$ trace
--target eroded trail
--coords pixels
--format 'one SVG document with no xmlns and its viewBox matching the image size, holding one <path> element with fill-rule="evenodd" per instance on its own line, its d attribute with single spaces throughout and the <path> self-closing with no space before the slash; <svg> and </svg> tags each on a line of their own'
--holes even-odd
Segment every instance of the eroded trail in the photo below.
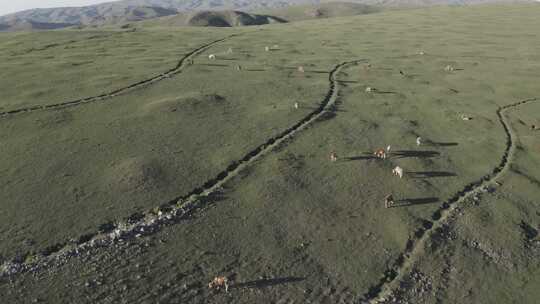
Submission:
<svg viewBox="0 0 540 304">
<path fill-rule="evenodd" d="M 205 44 L 191 51 L 183 56 L 179 61 L 176 66 L 169 70 L 156 76 L 149 78 L 140 81 L 113 91 L 94 96 L 54 104 L 30 106 L 8 111 L 0 112 L 0 118 L 9 116 L 14 114 L 31 112 L 41 110 L 53 109 L 69 107 L 95 102 L 109 100 L 116 96 L 122 95 L 128 92 L 145 87 L 171 77 L 182 72 L 183 69 L 188 65 L 190 60 L 214 45 L 240 35 L 242 34 L 233 34 Z"/>
<path fill-rule="evenodd" d="M 124 240 L 138 236 L 154 234 L 164 226 L 173 224 L 178 222 L 196 210 L 202 208 L 211 199 L 211 195 L 219 192 L 224 184 L 238 175 L 243 170 L 254 163 L 264 155 L 290 140 L 298 133 L 328 113 L 332 111 L 338 97 L 339 87 L 337 76 L 345 66 L 356 64 L 367 60 L 356 60 L 339 63 L 329 73 L 329 88 L 325 97 L 317 108 L 292 126 L 283 131 L 247 153 L 240 160 L 234 161 L 222 171 L 199 187 L 185 195 L 178 197 L 143 214 L 134 214 L 125 221 L 116 223 L 109 223 L 101 225 L 99 230 L 94 233 L 81 236 L 75 241 L 69 241 L 51 246 L 37 255 L 27 256 L 25 260 L 29 262 L 13 260 L 5 263 L 0 267 L 0 277 L 7 277 L 20 273 L 63 264 L 68 258 L 80 255 L 86 250 L 95 247 L 104 247 L 112 244 L 120 239 Z"/>
<path fill-rule="evenodd" d="M 506 137 L 506 147 L 499 164 L 489 173 L 485 175 L 478 180 L 467 185 L 464 188 L 442 204 L 440 208 L 431 216 L 431 221 L 426 221 L 422 227 L 415 231 L 414 238 L 408 240 L 405 249 L 395 261 L 392 268 L 386 270 L 383 276 L 377 284 L 373 285 L 363 297 L 361 303 L 377 303 L 381 302 L 392 293 L 393 289 L 410 270 L 417 258 L 422 254 L 422 250 L 426 242 L 434 231 L 445 223 L 457 208 L 459 204 L 474 195 L 480 194 L 482 190 L 492 185 L 509 170 L 510 164 L 516 149 L 516 135 L 510 126 L 505 115 L 506 111 L 522 105 L 538 101 L 538 98 L 531 98 L 498 108 L 496 112 L 499 120 L 504 130 Z"/>
</svg>

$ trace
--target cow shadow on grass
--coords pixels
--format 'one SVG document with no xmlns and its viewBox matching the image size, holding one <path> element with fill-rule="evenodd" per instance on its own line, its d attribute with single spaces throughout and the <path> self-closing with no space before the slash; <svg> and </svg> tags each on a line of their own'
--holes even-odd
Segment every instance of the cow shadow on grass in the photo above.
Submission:
<svg viewBox="0 0 540 304">
<path fill-rule="evenodd" d="M 456 146 L 459 144 L 455 142 L 442 142 L 428 141 L 427 140 L 426 145 L 437 147 L 443 147 Z"/>
<path fill-rule="evenodd" d="M 387 91 L 378 90 L 374 91 L 374 93 L 379 94 L 400 94 L 397 92 L 391 91 Z"/>
<path fill-rule="evenodd" d="M 359 83 L 358 81 L 346 80 L 336 80 L 338 83 L 343 84 L 355 84 Z"/>
<path fill-rule="evenodd" d="M 309 72 L 309 70 L 304 73 L 324 74 L 328 74 L 330 72 L 326 71 L 314 70 L 310 70 Z"/>
<path fill-rule="evenodd" d="M 299 109 L 304 109 L 312 111 L 316 111 L 320 110 L 320 107 L 310 106 L 305 106 L 299 105 Z M 349 112 L 340 108 L 336 106 L 333 106 L 329 108 L 331 109 L 326 110 L 326 112 Z"/>
<path fill-rule="evenodd" d="M 394 207 L 403 207 L 419 205 L 431 204 L 436 203 L 440 201 L 440 199 L 436 197 L 427 197 L 425 198 L 409 198 L 398 200 L 395 201 L 395 204 L 391 205 L 392 209 Z"/>
<path fill-rule="evenodd" d="M 353 161 L 366 160 L 370 160 L 377 159 L 377 157 L 376 157 L 370 153 L 366 153 L 363 155 L 348 157 L 346 157 L 342 158 L 342 161 Z"/>
<path fill-rule="evenodd" d="M 447 177 L 454 177 L 458 175 L 452 172 L 440 171 L 409 171 L 405 173 L 412 178 L 428 178 Z"/>
<path fill-rule="evenodd" d="M 390 156 L 393 158 L 429 158 L 438 157 L 441 153 L 437 151 L 417 150 L 399 150 L 394 152 L 390 153 Z"/>
<path fill-rule="evenodd" d="M 237 283 L 231 286 L 231 288 L 243 288 L 254 289 L 265 288 L 274 286 L 301 282 L 305 280 L 305 278 L 299 277 L 285 277 L 281 278 L 263 279 L 239 283 Z"/>
<path fill-rule="evenodd" d="M 206 63 L 199 63 L 196 65 L 204 66 L 221 67 L 228 67 L 230 66 L 226 64 L 222 64 Z"/>
<path fill-rule="evenodd" d="M 238 58 L 226 58 L 220 57 L 219 60 L 231 61 L 235 61 L 240 59 Z"/>
</svg>

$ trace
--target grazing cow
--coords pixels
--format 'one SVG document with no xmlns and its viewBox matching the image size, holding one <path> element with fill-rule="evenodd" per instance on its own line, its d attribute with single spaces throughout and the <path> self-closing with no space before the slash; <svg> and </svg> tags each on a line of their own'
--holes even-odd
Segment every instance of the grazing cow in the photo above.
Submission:
<svg viewBox="0 0 540 304">
<path fill-rule="evenodd" d="M 454 67 L 450 66 L 452 65 L 448 65 L 445 67 L 445 71 L 450 72 L 454 71 Z"/>
<path fill-rule="evenodd" d="M 389 153 L 391 149 L 391 145 L 388 145 L 386 149 L 387 154 L 389 154 Z"/>
<path fill-rule="evenodd" d="M 403 177 L 403 169 L 401 167 L 397 166 L 392 170 L 392 174 L 396 176 L 400 176 L 398 177 L 401 178 Z"/>
<path fill-rule="evenodd" d="M 425 55 L 425 52 L 424 51 L 420 51 L 419 50 L 418 55 Z"/>
<path fill-rule="evenodd" d="M 336 153 L 337 152 L 332 151 L 330 154 L 330 160 L 333 162 L 337 161 L 338 157 Z"/>
<path fill-rule="evenodd" d="M 297 109 L 299 109 L 299 103 L 297 102 L 294 103 L 294 108 Z"/>
<path fill-rule="evenodd" d="M 305 72 L 303 66 L 299 66 L 298 68 L 298 72 L 303 73 Z"/>
<path fill-rule="evenodd" d="M 460 117 L 461 119 L 465 121 L 472 120 L 472 117 L 466 116 L 465 114 L 461 114 Z"/>
<path fill-rule="evenodd" d="M 375 89 L 370 87 L 367 87 L 365 90 L 366 93 L 370 93 L 375 91 Z"/>
<path fill-rule="evenodd" d="M 238 65 L 234 68 L 238 71 L 241 71 L 242 70 L 242 66 L 240 65 Z"/>
<path fill-rule="evenodd" d="M 269 46 L 265 46 L 265 50 L 266 52 L 270 51 L 270 47 Z"/>
<path fill-rule="evenodd" d="M 221 288 L 225 288 L 225 291 L 228 292 L 229 284 L 228 286 L 228 281 L 227 277 L 221 276 L 219 277 L 215 277 L 208 285 L 209 288 L 212 289 L 220 290 Z"/>
<path fill-rule="evenodd" d="M 418 145 L 419 147 L 422 143 L 422 138 L 421 137 L 417 137 L 416 140 L 417 147 Z"/>
<path fill-rule="evenodd" d="M 394 204 L 394 199 L 392 194 L 390 194 L 385 197 L 385 208 L 389 208 L 390 206 Z"/>
<path fill-rule="evenodd" d="M 211 54 L 207 57 L 211 60 L 215 60 L 216 59 L 216 55 L 215 54 Z"/>
<path fill-rule="evenodd" d="M 382 159 L 386 159 L 386 151 L 384 149 L 380 148 L 381 149 L 377 149 L 373 154 L 378 158 Z"/>
</svg>

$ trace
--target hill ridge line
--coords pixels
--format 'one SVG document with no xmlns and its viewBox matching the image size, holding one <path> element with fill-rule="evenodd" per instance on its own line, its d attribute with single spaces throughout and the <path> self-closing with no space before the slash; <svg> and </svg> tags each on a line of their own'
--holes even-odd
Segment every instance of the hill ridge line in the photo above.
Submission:
<svg viewBox="0 0 540 304">
<path fill-rule="evenodd" d="M 187 60 L 198 55 L 214 45 L 237 36 L 243 35 L 243 33 L 235 33 L 202 45 L 186 54 L 181 58 L 174 68 L 168 70 L 160 74 L 137 82 L 114 90 L 107 93 L 102 94 L 54 104 L 32 106 L 6 111 L 0 113 L 0 118 L 4 118 L 15 114 L 32 112 L 40 110 L 45 110 L 70 107 L 101 101 L 105 101 L 117 96 L 119 96 L 129 92 L 158 82 L 171 77 L 182 72 L 186 65 Z"/>
<path fill-rule="evenodd" d="M 281 132 L 249 152 L 241 159 L 233 162 L 224 170 L 217 174 L 215 178 L 208 180 L 201 186 L 182 196 L 176 198 L 143 214 L 139 213 L 133 214 L 123 222 L 103 224 L 98 228 L 98 232 L 87 234 L 68 241 L 50 246 L 38 254 L 28 254 L 21 258 L 4 262 L 0 267 L 0 278 L 12 276 L 23 272 L 34 271 L 44 268 L 58 266 L 65 262 L 68 258 L 78 256 L 84 251 L 96 247 L 106 247 L 120 240 L 124 240 L 157 233 L 163 227 L 177 223 L 188 216 L 211 203 L 212 196 L 220 191 L 225 183 L 237 176 L 247 167 L 257 161 L 260 157 L 277 148 L 328 113 L 332 111 L 338 98 L 339 84 L 337 77 L 343 67 L 367 61 L 366 58 L 338 63 L 329 73 L 328 80 L 330 85 L 326 95 L 318 107 L 292 126 Z"/>
<path fill-rule="evenodd" d="M 379 282 L 371 286 L 359 302 L 372 304 L 384 302 L 386 296 L 392 295 L 392 285 L 400 281 L 413 265 L 415 258 L 421 255 L 421 250 L 423 246 L 435 229 L 443 226 L 457 208 L 460 203 L 468 199 L 470 196 L 480 194 L 482 190 L 496 182 L 496 180 L 502 177 L 508 170 L 516 148 L 516 138 L 517 136 L 510 126 L 504 115 L 506 111 L 525 104 L 540 101 L 538 97 L 523 100 L 507 105 L 498 107 L 496 113 L 506 135 L 506 147 L 500 162 L 491 172 L 483 176 L 478 180 L 466 185 L 463 189 L 447 200 L 433 213 L 431 217 L 433 221 L 426 220 L 421 228 L 417 229 L 414 234 L 415 238 L 410 238 L 407 243 L 405 249 L 395 261 L 393 267 L 386 270 Z"/>
</svg>

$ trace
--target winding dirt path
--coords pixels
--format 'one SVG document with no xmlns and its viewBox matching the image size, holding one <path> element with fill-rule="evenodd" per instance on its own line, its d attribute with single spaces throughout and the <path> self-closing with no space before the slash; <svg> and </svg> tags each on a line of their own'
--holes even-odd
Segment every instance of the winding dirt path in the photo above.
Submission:
<svg viewBox="0 0 540 304">
<path fill-rule="evenodd" d="M 355 60 L 337 64 L 329 73 L 329 88 L 326 95 L 318 107 L 298 122 L 249 152 L 241 159 L 233 162 L 225 169 L 199 187 L 185 195 L 176 198 L 171 201 L 161 205 L 158 210 L 154 209 L 143 214 L 135 214 L 131 216 L 125 222 L 103 224 L 97 232 L 81 236 L 74 242 L 68 241 L 48 247 L 39 254 L 26 257 L 26 261 L 9 261 L 0 266 L 0 278 L 7 277 L 23 272 L 31 271 L 63 264 L 68 258 L 79 255 L 89 248 L 109 246 L 120 239 L 124 240 L 131 238 L 154 234 L 166 225 L 171 225 L 178 222 L 196 210 L 202 208 L 212 199 L 212 195 L 219 192 L 224 184 L 238 175 L 243 170 L 254 163 L 264 155 L 290 140 L 297 134 L 332 111 L 338 97 L 339 83 L 337 76 L 344 66 L 356 64 L 367 60 Z"/>
<path fill-rule="evenodd" d="M 511 160 L 514 156 L 516 145 L 516 136 L 505 116 L 505 112 L 516 107 L 533 102 L 540 101 L 538 98 L 531 98 L 497 108 L 496 112 L 500 122 L 505 132 L 506 138 L 506 148 L 499 164 L 488 174 L 478 180 L 467 185 L 464 188 L 442 204 L 440 208 L 431 216 L 432 221 L 426 221 L 423 226 L 414 233 L 415 237 L 408 240 L 405 249 L 396 260 L 391 268 L 386 270 L 383 276 L 378 283 L 370 287 L 368 291 L 363 297 L 360 303 L 379 303 L 384 301 L 392 292 L 396 286 L 411 269 L 414 263 L 421 254 L 425 244 L 435 229 L 441 227 L 446 222 L 456 209 L 460 203 L 466 200 L 470 197 L 481 193 L 482 189 L 492 185 L 509 170 Z"/>
<path fill-rule="evenodd" d="M 8 111 L 0 112 L 0 118 L 10 116 L 14 114 L 31 112 L 41 110 L 53 109 L 69 107 L 95 102 L 108 100 L 116 96 L 122 95 L 128 92 L 150 85 L 171 77 L 182 72 L 183 69 L 188 65 L 188 61 L 214 45 L 243 34 L 239 33 L 237 34 L 232 34 L 223 38 L 207 43 L 189 52 L 182 57 L 175 67 L 165 72 L 153 77 L 145 79 L 127 86 L 115 90 L 110 92 L 94 96 L 58 103 L 54 104 L 30 106 Z"/>
</svg>

